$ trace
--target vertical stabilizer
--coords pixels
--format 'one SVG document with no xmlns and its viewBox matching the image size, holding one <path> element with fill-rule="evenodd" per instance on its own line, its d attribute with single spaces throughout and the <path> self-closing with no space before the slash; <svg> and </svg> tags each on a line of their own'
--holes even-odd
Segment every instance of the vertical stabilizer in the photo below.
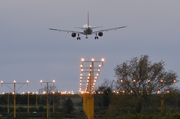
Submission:
<svg viewBox="0 0 180 119">
<path fill-rule="evenodd" d="M 88 11 L 88 15 L 87 18 L 88 16 L 87 20 L 88 24 L 87 22 L 88 27 L 90 25 L 89 22 L 89 13 Z"/>
</svg>

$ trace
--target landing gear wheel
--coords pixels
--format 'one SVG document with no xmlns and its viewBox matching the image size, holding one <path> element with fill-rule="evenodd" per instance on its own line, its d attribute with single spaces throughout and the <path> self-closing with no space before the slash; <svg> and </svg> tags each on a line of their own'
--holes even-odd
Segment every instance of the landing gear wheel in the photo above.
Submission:
<svg viewBox="0 0 180 119">
<path fill-rule="evenodd" d="M 80 36 L 78 32 L 78 35 L 77 40 L 78 40 L 82 39 L 78 36 Z"/>
<path fill-rule="evenodd" d="M 96 37 L 95 35 L 95 39 L 98 39 L 97 35 Z"/>
<path fill-rule="evenodd" d="M 82 38 L 78 37 L 77 36 L 77 40 L 80 40 Z"/>
</svg>

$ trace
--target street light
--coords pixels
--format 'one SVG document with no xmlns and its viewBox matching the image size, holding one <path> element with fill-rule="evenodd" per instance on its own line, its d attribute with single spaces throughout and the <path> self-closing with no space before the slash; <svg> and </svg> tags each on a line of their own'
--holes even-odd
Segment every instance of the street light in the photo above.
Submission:
<svg viewBox="0 0 180 119">
<path fill-rule="evenodd" d="M 29 81 L 28 80 L 25 82 L 23 82 L 17 83 L 15 79 L 13 82 L 14 83 L 5 83 L 2 81 L 1 80 L 1 85 L 5 84 L 9 89 L 13 91 L 14 97 L 14 118 L 16 118 L 16 91 L 18 91 L 23 85 L 27 84 L 28 86 Z M 9 87 L 8 84 L 14 84 L 14 90 Z M 21 84 L 21 85 L 17 90 L 16 88 L 16 84 Z"/>
<path fill-rule="evenodd" d="M 49 103 L 48 99 L 48 95 L 49 91 L 48 92 L 49 88 L 48 87 L 49 83 L 53 83 L 54 85 L 55 81 L 54 79 L 52 82 L 44 82 L 42 81 L 44 80 L 40 80 L 41 86 L 43 82 L 44 84 L 45 83 L 47 85 L 46 90 L 46 97 L 47 95 L 46 99 L 46 103 L 47 107 L 46 106 L 47 110 L 47 115 L 46 115 L 48 119 L 49 115 L 49 107 L 48 103 Z"/>
</svg>

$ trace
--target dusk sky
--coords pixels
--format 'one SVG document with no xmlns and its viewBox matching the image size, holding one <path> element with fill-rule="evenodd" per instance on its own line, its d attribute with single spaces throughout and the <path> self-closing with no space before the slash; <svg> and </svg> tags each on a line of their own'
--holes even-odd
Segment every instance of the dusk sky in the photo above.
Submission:
<svg viewBox="0 0 180 119">
<path fill-rule="evenodd" d="M 97 83 L 96 86 L 100 85 L 104 79 L 116 80 L 114 69 L 118 63 L 119 64 L 134 57 L 139 57 L 142 55 L 149 55 L 151 62 L 158 62 L 162 60 L 165 62 L 165 70 L 167 71 L 172 70 L 180 76 L 180 56 L 178 52 L 180 52 L 180 0 L 175 0 L 171 1 L 167 0 L 150 1 L 138 0 L 133 1 L 127 0 L 52 0 L 54 1 L 48 0 L 16 0 L 12 1 L 8 0 L 1 0 L 0 3 L 0 80 L 2 80 L 6 83 L 11 83 L 15 80 L 18 82 L 25 82 L 27 79 L 30 82 L 28 86 L 25 85 L 16 92 L 21 93 L 24 91 L 37 91 L 44 86 L 39 83 L 40 80 L 47 81 L 57 80 L 55 84 L 58 90 L 65 91 L 73 91 L 77 93 L 79 89 L 79 82 L 81 58 L 88 60 L 94 59 L 97 60 L 105 59 L 104 65 Z M 82 26 L 87 23 L 87 12 L 90 12 L 90 26 L 104 26 L 98 29 L 112 28 L 124 25 L 128 27 L 121 29 L 112 31 L 104 32 L 104 35 L 97 40 L 94 39 L 95 35 L 90 35 L 87 40 L 85 36 L 81 35 L 81 40 L 71 37 L 71 33 L 51 31 L 48 28 L 53 28 L 82 31 L 80 29 L 74 28 Z M 12 92 L 5 84 L 0 87 L 0 93 L 5 92 Z M 13 90 L 13 85 L 9 85 Z M 175 85 L 179 86 L 180 82 Z M 21 86 L 17 84 L 17 88 Z"/>
</svg>

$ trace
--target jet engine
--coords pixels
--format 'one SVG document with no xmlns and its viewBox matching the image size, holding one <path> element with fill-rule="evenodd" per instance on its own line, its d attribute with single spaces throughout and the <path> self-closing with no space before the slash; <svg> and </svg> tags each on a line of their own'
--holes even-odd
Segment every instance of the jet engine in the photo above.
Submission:
<svg viewBox="0 0 180 119">
<path fill-rule="evenodd" d="M 76 33 L 72 33 L 71 35 L 72 37 L 76 37 Z"/>
<path fill-rule="evenodd" d="M 99 36 L 101 36 L 99 37 L 103 36 L 103 32 L 99 32 L 98 35 Z"/>
</svg>

